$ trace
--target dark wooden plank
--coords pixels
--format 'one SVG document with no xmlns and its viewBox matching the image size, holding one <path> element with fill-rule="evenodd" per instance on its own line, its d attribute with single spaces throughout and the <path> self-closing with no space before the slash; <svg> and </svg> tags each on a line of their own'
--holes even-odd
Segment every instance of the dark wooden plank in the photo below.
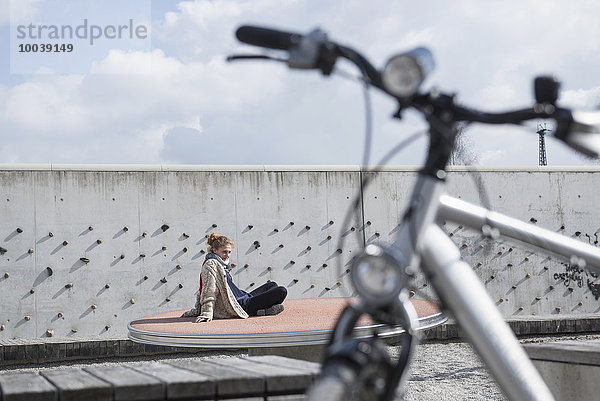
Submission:
<svg viewBox="0 0 600 401">
<path fill-rule="evenodd" d="M 107 383 L 80 369 L 57 369 L 40 371 L 40 374 L 50 381 L 58 390 L 59 401 L 83 400 L 96 401 L 112 400 L 112 387 Z"/>
<path fill-rule="evenodd" d="M 98 366 L 86 367 L 84 370 L 101 379 L 109 383 L 113 388 L 113 396 L 115 401 L 140 400 L 163 400 L 166 396 L 166 387 L 163 382 L 158 379 L 125 366 L 121 365 L 115 365 L 113 366 Z"/>
<path fill-rule="evenodd" d="M 297 395 L 286 395 L 274 396 L 270 396 L 266 398 L 266 401 L 305 401 L 307 397 L 303 394 L 299 394 Z"/>
<path fill-rule="evenodd" d="M 320 373 L 321 368 L 321 364 L 298 359 L 296 359 L 275 355 L 262 355 L 260 356 L 254 356 L 243 358 L 250 360 L 258 362 L 266 363 L 277 366 L 280 366 L 293 369 L 299 369 L 305 371 L 311 372 L 317 375 Z"/>
<path fill-rule="evenodd" d="M 216 391 L 216 387 L 214 379 L 207 375 L 176 367 L 168 364 L 155 362 L 146 364 L 134 365 L 128 365 L 133 369 L 153 377 L 163 382 L 166 386 L 166 399 L 170 400 L 175 399 L 187 399 L 191 398 L 198 399 L 215 397 Z"/>
<path fill-rule="evenodd" d="M 0 392 L 2 401 L 56 401 L 58 392 L 57 389 L 44 378 L 37 373 L 27 372 L 22 373 L 12 372 L 8 372 L 0 374 Z"/>
<path fill-rule="evenodd" d="M 224 358 L 231 362 L 226 366 L 213 363 L 214 360 L 200 360 L 199 359 L 188 359 L 170 362 L 174 366 L 187 369 L 207 375 L 212 377 L 216 384 L 216 393 L 218 397 L 227 397 L 262 396 L 265 392 L 265 381 L 263 375 L 253 372 L 236 369 L 234 367 L 238 358 Z"/>
<path fill-rule="evenodd" d="M 600 366 L 600 342 L 596 340 L 576 340 L 574 341 L 562 341 L 543 343 L 524 344 L 524 347 L 531 359 L 591 365 L 595 365 Z"/>
<path fill-rule="evenodd" d="M 271 365 L 272 364 L 254 361 L 250 359 L 237 359 L 233 363 L 230 358 L 224 358 L 222 359 L 215 359 L 211 361 L 224 366 L 230 366 L 250 372 L 258 373 L 263 375 L 265 379 L 266 389 L 267 395 L 271 394 L 275 394 L 283 392 L 296 392 L 303 393 L 313 381 L 314 375 L 304 370 L 300 370 Z"/>
</svg>

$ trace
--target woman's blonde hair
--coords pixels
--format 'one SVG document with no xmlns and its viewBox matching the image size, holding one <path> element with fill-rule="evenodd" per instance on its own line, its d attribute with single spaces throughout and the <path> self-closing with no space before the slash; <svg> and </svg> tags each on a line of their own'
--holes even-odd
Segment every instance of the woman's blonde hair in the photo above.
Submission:
<svg viewBox="0 0 600 401">
<path fill-rule="evenodd" d="M 208 237 L 207 244 L 208 242 L 209 248 L 209 252 L 211 252 L 220 248 L 226 245 L 231 245 L 233 248 L 234 244 L 233 241 L 228 238 L 228 237 L 211 232 Z"/>
</svg>

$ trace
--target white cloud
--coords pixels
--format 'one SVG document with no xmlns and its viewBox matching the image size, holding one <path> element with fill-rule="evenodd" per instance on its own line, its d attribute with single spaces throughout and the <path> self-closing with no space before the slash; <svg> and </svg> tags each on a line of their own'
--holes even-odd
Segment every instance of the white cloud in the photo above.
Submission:
<svg viewBox="0 0 600 401">
<path fill-rule="evenodd" d="M 150 52 L 111 51 L 108 56 L 90 66 L 90 74 L 78 76 L 34 76 L 17 85 L 0 91 L 0 123 L 4 144 L 0 151 L 0 160 L 31 162 L 158 162 L 263 163 L 360 163 L 362 153 L 363 111 L 361 88 L 340 78 L 324 79 L 315 72 L 289 71 L 282 65 L 254 62 L 225 63 L 224 55 L 236 51 L 257 51 L 236 41 L 234 31 L 241 24 L 250 23 L 303 32 L 320 25 L 328 31 L 332 39 L 361 49 L 379 67 L 389 55 L 421 44 L 433 49 L 438 68 L 426 84 L 459 93 L 459 99 L 468 105 L 493 110 L 530 105 L 533 100 L 532 79 L 537 73 L 554 73 L 562 79 L 564 90 L 560 104 L 591 107 L 599 103 L 600 27 L 595 21 L 600 12 L 600 3 L 527 0 L 518 3 L 495 1 L 483 2 L 461 0 L 448 7 L 444 1 L 422 2 L 372 0 L 367 2 L 357 0 L 321 2 L 294 0 L 213 1 L 199 0 L 180 2 L 152 29 L 156 48 Z M 504 135 L 505 130 L 485 131 L 479 125 L 469 129 L 483 164 L 535 164 L 535 148 L 529 149 L 518 134 Z M 374 95 L 375 142 L 373 160 L 377 160 L 406 135 L 424 127 L 419 117 L 392 123 L 389 117 L 395 111 L 393 102 Z M 216 142 L 231 143 L 226 152 L 205 154 L 192 150 Z M 395 160 L 399 164 L 420 163 L 422 155 L 412 149 Z M 30 0 L 22 10 L 35 10 L 36 1 Z"/>
</svg>

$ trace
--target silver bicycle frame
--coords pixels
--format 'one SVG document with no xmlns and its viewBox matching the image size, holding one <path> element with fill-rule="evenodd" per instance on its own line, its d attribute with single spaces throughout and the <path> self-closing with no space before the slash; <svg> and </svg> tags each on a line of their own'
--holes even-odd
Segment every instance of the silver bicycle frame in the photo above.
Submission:
<svg viewBox="0 0 600 401">
<path fill-rule="evenodd" d="M 403 224 L 396 237 L 395 246 L 400 249 L 412 267 L 420 266 L 428 278 L 444 305 L 451 313 L 509 400 L 554 400 L 553 396 L 497 308 L 472 268 L 460 258 L 459 249 L 438 225 L 438 221 L 446 220 L 481 230 L 485 226 L 490 231 L 522 242 L 552 253 L 560 255 L 600 272 L 600 250 L 584 243 L 456 199 L 443 194 L 445 172 L 439 170 L 437 179 L 419 173 L 410 201 L 408 211 Z"/>
</svg>

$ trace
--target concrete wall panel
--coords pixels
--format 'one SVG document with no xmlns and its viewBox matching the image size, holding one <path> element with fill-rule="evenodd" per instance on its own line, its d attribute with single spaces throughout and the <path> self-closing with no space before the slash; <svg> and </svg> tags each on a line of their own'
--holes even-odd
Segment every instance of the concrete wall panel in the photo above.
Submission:
<svg viewBox="0 0 600 401">
<path fill-rule="evenodd" d="M 40 166 L 26 169 L 10 168 L 0 169 L 0 247 L 7 250 L 0 255 L 0 321 L 0 339 L 79 336 L 125 336 L 127 322 L 135 318 L 169 310 L 193 307 L 200 269 L 206 250 L 206 236 L 212 231 L 230 236 L 236 244 L 232 258 L 234 279 L 241 288 L 251 290 L 271 279 L 286 287 L 291 298 L 352 296 L 347 269 L 364 242 L 392 242 L 416 175 L 415 169 L 386 169 L 378 175 L 363 173 L 356 167 L 207 167 L 105 166 L 101 168 L 86 166 Z M 448 221 L 444 227 L 485 284 L 504 316 L 594 313 L 600 312 L 600 287 L 597 277 L 552 256 L 543 255 L 518 244 L 503 240 L 493 243 L 474 231 Z M 596 245 L 600 217 L 593 205 L 600 175 L 597 170 L 487 170 L 474 173 L 458 168 L 449 173 L 447 193 L 478 204 L 487 203 L 496 210 Z M 363 178 L 374 178 L 364 190 L 357 220 L 343 221 Z M 417 297 L 436 297 L 423 277 L 418 276 L 415 289 Z"/>
</svg>

